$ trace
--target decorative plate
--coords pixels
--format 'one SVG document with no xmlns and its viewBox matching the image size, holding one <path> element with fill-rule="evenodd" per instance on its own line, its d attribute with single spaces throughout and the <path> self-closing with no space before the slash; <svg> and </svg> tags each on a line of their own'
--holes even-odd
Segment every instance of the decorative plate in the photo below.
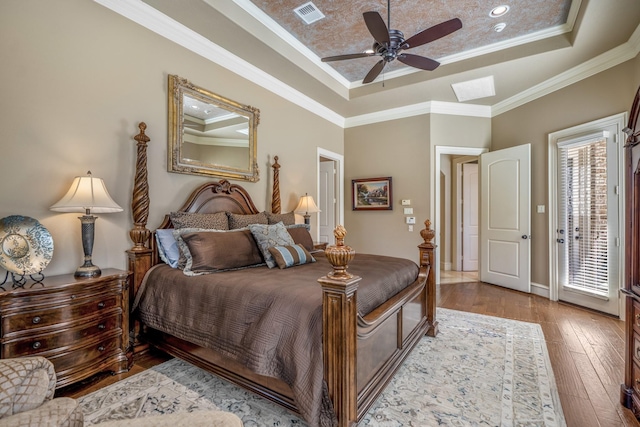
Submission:
<svg viewBox="0 0 640 427">
<path fill-rule="evenodd" d="M 41 272 L 51 261 L 53 253 L 53 239 L 48 230 L 36 219 L 19 215 L 13 215 L 0 219 L 0 266 L 8 271 L 22 275 L 28 275 Z"/>
</svg>

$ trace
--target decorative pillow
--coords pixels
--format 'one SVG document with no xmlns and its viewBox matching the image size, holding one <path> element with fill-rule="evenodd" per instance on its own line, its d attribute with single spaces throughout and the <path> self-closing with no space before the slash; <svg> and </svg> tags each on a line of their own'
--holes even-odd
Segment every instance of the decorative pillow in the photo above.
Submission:
<svg viewBox="0 0 640 427">
<path fill-rule="evenodd" d="M 275 246 L 268 249 L 280 269 L 283 269 L 303 264 L 316 262 L 315 258 L 300 244 L 297 244 L 293 246 Z"/>
<path fill-rule="evenodd" d="M 245 215 L 228 212 L 226 214 L 228 218 L 229 229 L 237 229 L 244 228 L 252 224 L 268 224 L 268 220 L 267 216 L 265 212 L 261 212 L 257 214 L 249 214 Z"/>
<path fill-rule="evenodd" d="M 197 275 L 242 268 L 264 264 L 261 253 L 256 244 L 251 232 L 247 229 L 226 231 L 222 230 L 198 230 L 182 229 L 177 232 L 177 241 L 186 258 L 184 270 L 184 275 Z"/>
<path fill-rule="evenodd" d="M 220 230 L 229 230 L 229 223 L 225 212 L 211 213 L 172 212 L 171 211 L 170 218 L 172 223 L 176 229 L 187 228 L 211 229 Z"/>
<path fill-rule="evenodd" d="M 311 252 L 315 249 L 313 241 L 309 231 L 310 226 L 306 224 L 296 224 L 285 227 L 293 239 L 296 244 L 301 244 L 306 250 Z"/>
<path fill-rule="evenodd" d="M 291 246 L 295 245 L 293 239 L 283 224 L 281 222 L 272 225 L 258 224 L 253 224 L 248 227 L 252 234 L 261 252 L 268 267 L 272 268 L 276 266 L 276 262 L 268 249 L 274 246 Z"/>
<path fill-rule="evenodd" d="M 285 226 L 294 225 L 295 223 L 295 214 L 292 210 L 292 212 L 280 214 L 276 214 L 267 212 L 266 213 L 268 220 L 268 224 L 275 224 L 282 221 Z"/>
<path fill-rule="evenodd" d="M 158 229 L 155 233 L 156 240 L 158 245 L 158 250 L 161 260 L 171 267 L 173 268 L 177 268 L 180 255 L 180 252 L 176 241 L 173 235 L 173 229 Z"/>
</svg>

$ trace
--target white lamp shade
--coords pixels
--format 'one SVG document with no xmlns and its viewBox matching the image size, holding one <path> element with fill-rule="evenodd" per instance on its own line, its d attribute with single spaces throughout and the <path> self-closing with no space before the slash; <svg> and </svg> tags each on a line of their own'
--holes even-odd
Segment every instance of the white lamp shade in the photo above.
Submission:
<svg viewBox="0 0 640 427">
<path fill-rule="evenodd" d="M 89 171 L 88 176 L 76 177 L 65 196 L 51 207 L 50 210 L 60 212 L 84 212 L 89 210 L 93 213 L 110 213 L 124 211 L 110 196 L 102 179 L 93 177 Z"/>
<path fill-rule="evenodd" d="M 306 194 L 305 196 L 302 196 L 297 206 L 293 212 L 303 214 L 306 213 L 312 213 L 321 212 L 314 201 L 313 197 Z"/>
</svg>

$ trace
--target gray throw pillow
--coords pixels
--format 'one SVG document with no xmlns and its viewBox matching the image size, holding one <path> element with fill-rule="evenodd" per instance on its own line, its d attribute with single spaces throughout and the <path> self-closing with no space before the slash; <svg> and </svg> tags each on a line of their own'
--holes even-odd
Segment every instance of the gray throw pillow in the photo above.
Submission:
<svg viewBox="0 0 640 427">
<path fill-rule="evenodd" d="M 271 268 L 275 267 L 277 264 L 269 250 L 270 247 L 279 246 L 291 246 L 295 245 L 293 239 L 281 221 L 279 223 L 270 225 L 262 224 L 253 224 L 248 226 L 259 248 L 268 267 Z"/>
<path fill-rule="evenodd" d="M 209 213 L 174 212 L 170 212 L 170 217 L 171 221 L 175 229 L 186 228 L 215 229 L 216 230 L 229 230 L 229 223 L 225 212 Z"/>
</svg>

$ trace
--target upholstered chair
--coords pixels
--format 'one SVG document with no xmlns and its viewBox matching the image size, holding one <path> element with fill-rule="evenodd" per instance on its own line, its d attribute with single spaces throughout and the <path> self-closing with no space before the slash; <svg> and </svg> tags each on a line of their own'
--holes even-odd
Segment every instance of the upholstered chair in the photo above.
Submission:
<svg viewBox="0 0 640 427">
<path fill-rule="evenodd" d="M 0 427 L 10 426 L 15 427 L 45 426 L 82 427 L 84 419 L 82 411 L 75 399 L 63 397 L 59 398 L 53 398 L 56 384 L 56 374 L 52 363 L 44 357 L 36 356 L 30 357 L 7 359 L 0 359 Z"/>
</svg>

